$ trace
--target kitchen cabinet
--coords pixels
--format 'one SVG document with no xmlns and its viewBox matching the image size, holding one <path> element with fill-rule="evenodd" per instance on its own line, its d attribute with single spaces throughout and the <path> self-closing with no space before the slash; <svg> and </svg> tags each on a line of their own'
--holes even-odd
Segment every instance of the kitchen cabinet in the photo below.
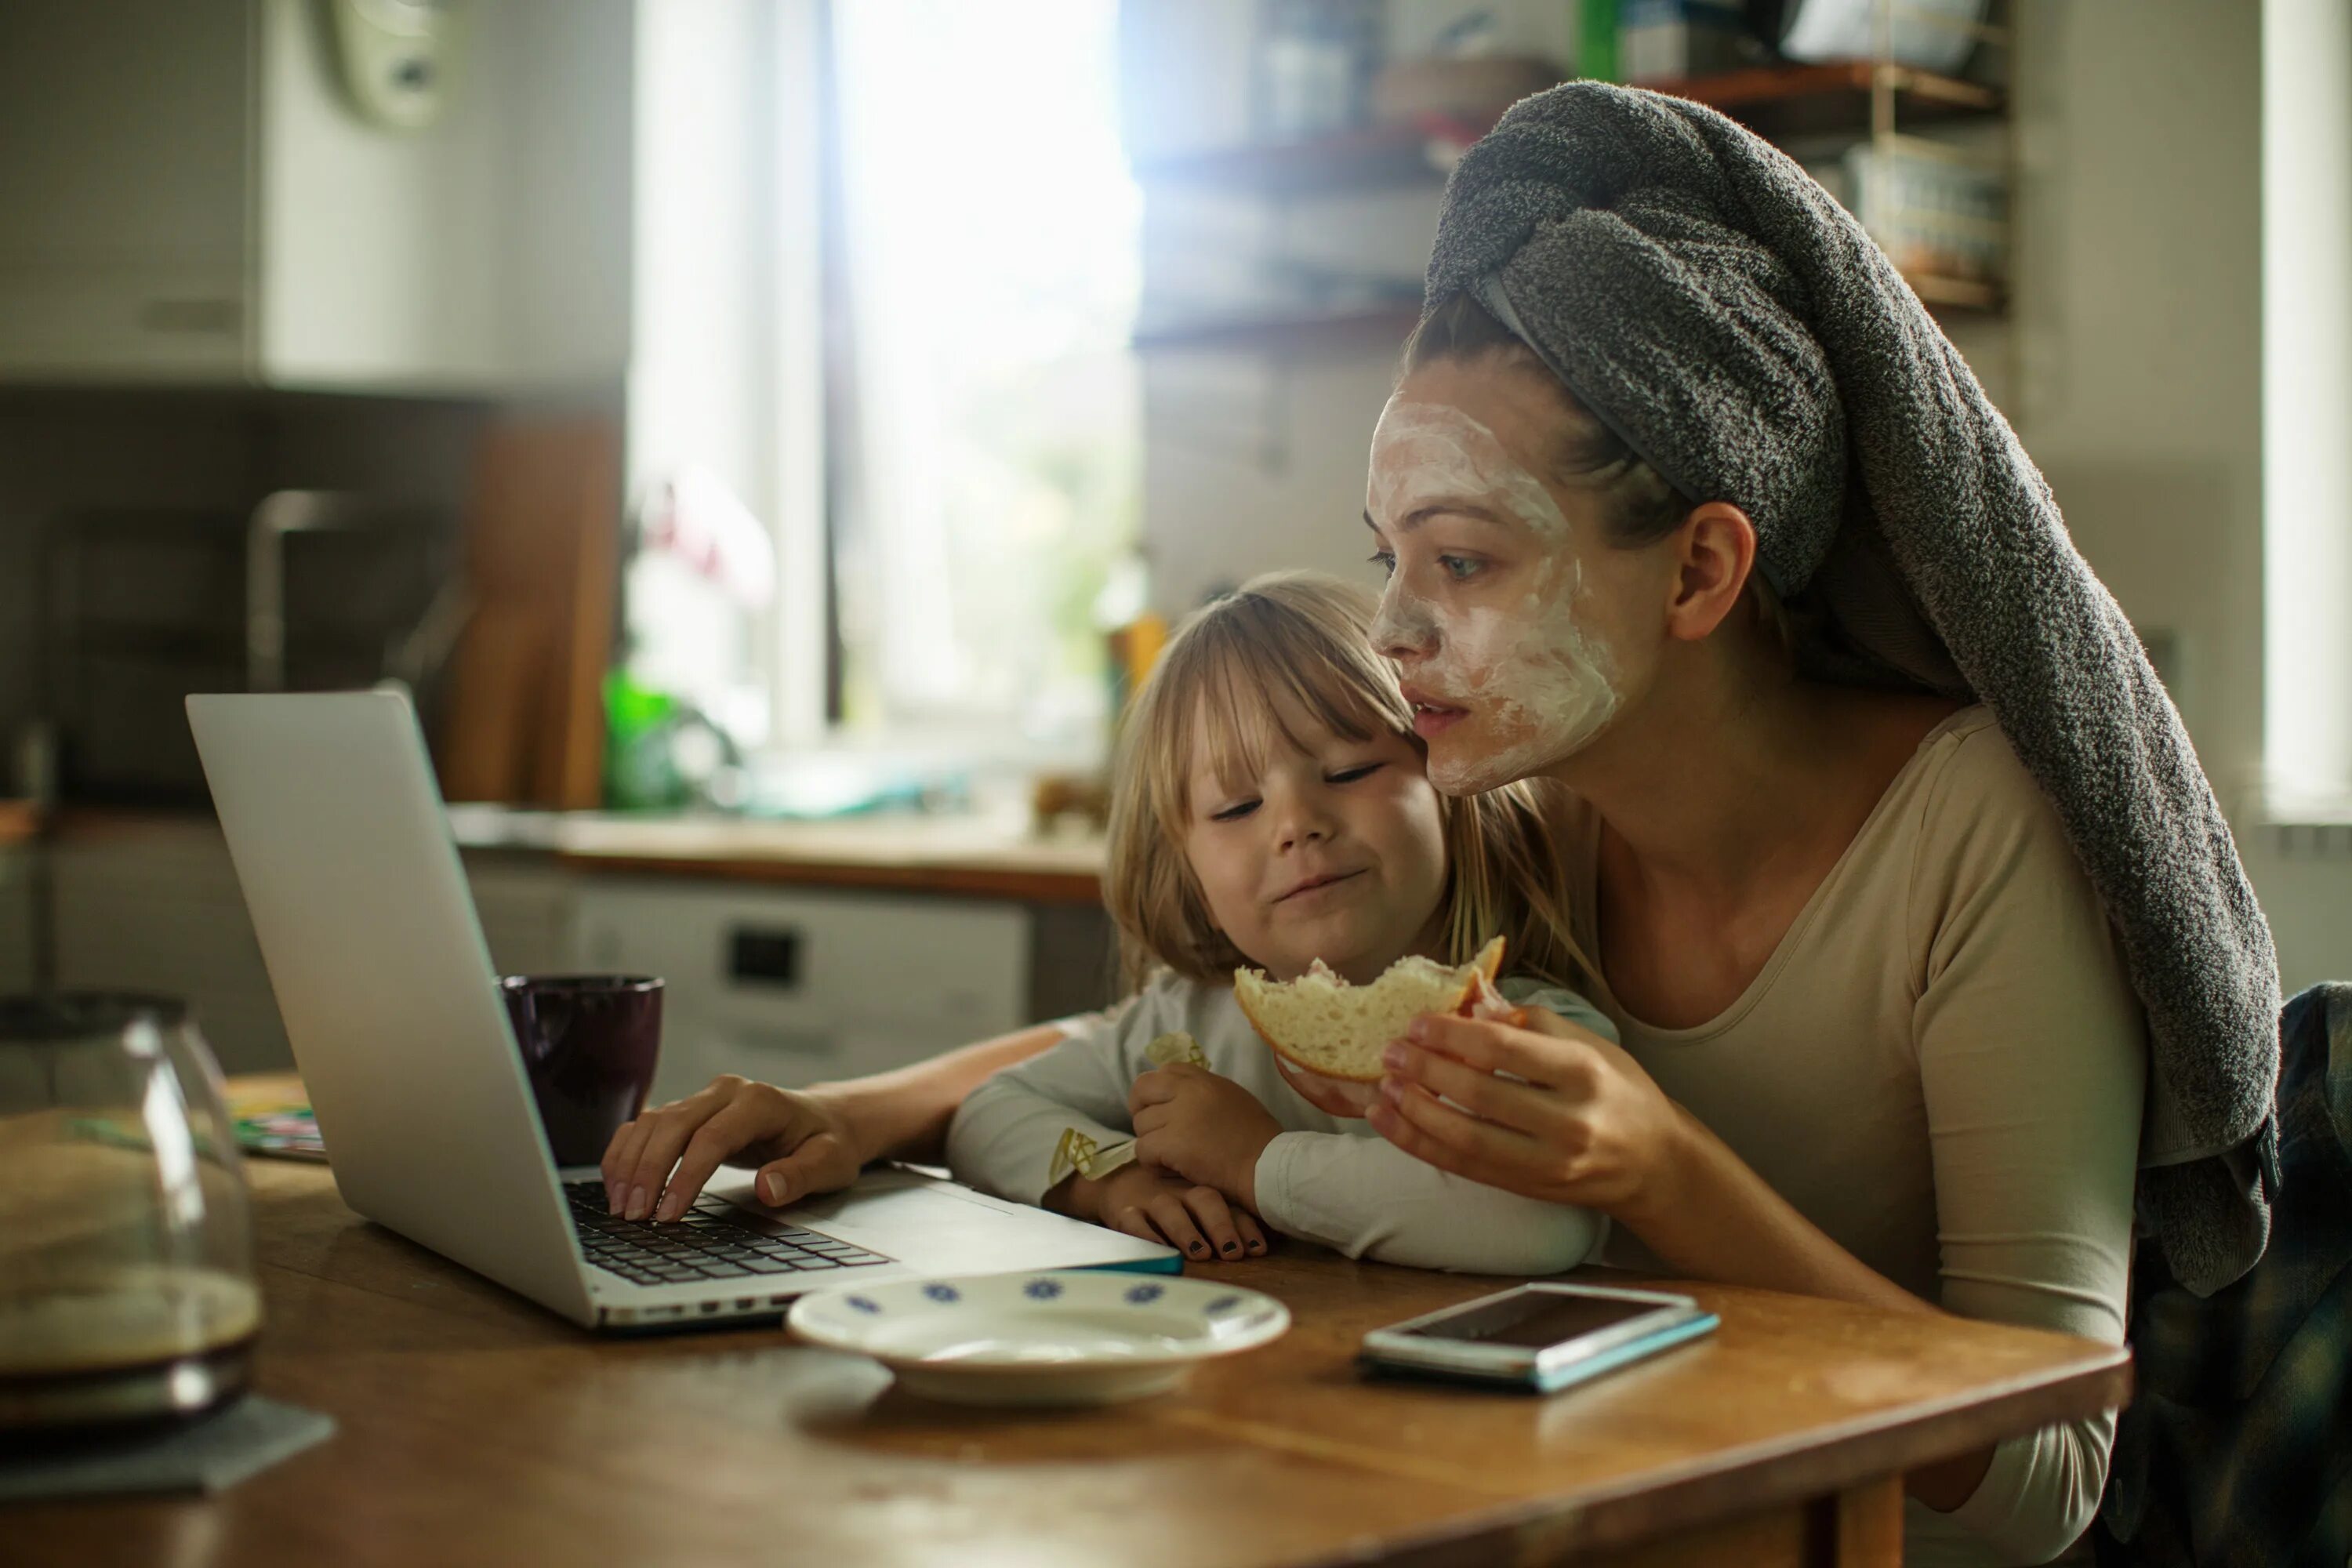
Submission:
<svg viewBox="0 0 2352 1568">
<path fill-rule="evenodd" d="M 294 1065 L 265 965 L 223 837 L 208 819 L 155 818 L 102 821 L 67 832 L 50 846 L 50 919 L 58 984 L 66 987 L 148 991 L 190 1001 L 214 1051 L 229 1072 L 285 1070 Z M 467 871 L 494 969 L 501 973 L 551 973 L 568 967 L 575 880 L 543 861 L 490 857 L 468 859 Z M 5 952 L 7 908 L 0 904 L 0 960 Z M 6 861 L 0 861 L 0 900 L 7 897 Z"/>
<path fill-rule="evenodd" d="M 464 858 L 468 884 L 494 969 L 501 974 L 564 973 L 573 968 L 578 879 L 539 857 L 467 856 Z"/>
<path fill-rule="evenodd" d="M 215 825 L 196 819 L 136 819 L 68 833 L 48 846 L 50 884 L 49 919 L 58 984 L 66 989 L 134 990 L 185 999 L 225 1072 L 283 1071 L 293 1064 L 269 982 L 225 843 Z"/>
<path fill-rule="evenodd" d="M 677 1098 L 730 1070 L 791 1086 L 887 1069 L 959 1045 L 1109 1001 L 1111 931 L 1098 906 L 1030 905 L 1015 900 L 765 885 L 631 873 L 585 873 L 544 852 L 468 850 L 463 863 L 493 968 L 498 973 L 638 973 L 665 978 L 665 1037 L 656 1098 Z M 202 817 L 91 816 L 71 821 L 38 852 L 49 856 L 48 924 L 62 986 L 152 991 L 187 999 L 227 1071 L 282 1070 L 293 1065 L 262 957 L 218 826 Z M 32 847 L 0 852 L 0 977 L 19 951 L 29 965 L 33 911 L 24 869 Z M 13 911 L 24 911 L 24 940 L 12 936 Z"/>
<path fill-rule="evenodd" d="M 0 994 L 17 994 L 32 989 L 36 984 L 33 858 L 37 851 L 31 846 L 0 847 Z"/>
<path fill-rule="evenodd" d="M 613 384 L 628 355 L 631 0 L 503 0 L 458 7 L 462 41 L 440 119 L 417 130 L 391 129 L 357 114 L 336 74 L 329 5 L 299 0 L 7 0 L 0 13 L 0 381 L 244 384 L 295 388 L 497 394 Z"/>
<path fill-rule="evenodd" d="M 1030 1020 L 1031 911 L 1011 901 L 727 886 L 622 877 L 584 879 L 579 900 L 577 967 L 592 971 L 660 974 L 666 981 L 663 1053 L 654 1094 L 656 1100 L 689 1093 L 720 1072 L 734 1072 L 790 1087 L 884 1070 L 919 1060 L 952 1047 L 1018 1028 Z"/>
</svg>

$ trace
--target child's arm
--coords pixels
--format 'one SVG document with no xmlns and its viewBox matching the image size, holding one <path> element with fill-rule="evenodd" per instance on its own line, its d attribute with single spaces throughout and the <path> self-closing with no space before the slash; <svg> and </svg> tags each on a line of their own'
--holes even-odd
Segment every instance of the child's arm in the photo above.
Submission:
<svg viewBox="0 0 2352 1568">
<path fill-rule="evenodd" d="M 1151 1126 L 1142 1143 L 1146 1157 L 1223 1191 L 1280 1231 L 1376 1261 L 1461 1271 L 1516 1275 L 1549 1275 L 1574 1267 L 1597 1252 L 1606 1221 L 1588 1211 L 1520 1196 L 1435 1169 L 1381 1139 L 1340 1133 L 1284 1131 L 1234 1109 L 1233 1096 L 1249 1096 L 1242 1085 L 1204 1073 L 1175 1069 L 1150 1075 L 1135 1090 L 1137 1127 Z M 1507 983 L 1506 995 L 1521 1005 L 1542 1005 L 1613 1037 L 1613 1025 L 1570 994 Z"/>
<path fill-rule="evenodd" d="M 946 1144 L 947 1162 L 957 1179 L 1000 1197 L 1041 1207 L 1052 1184 L 1048 1177 L 1053 1153 L 1065 1131 L 1074 1127 L 1104 1146 L 1128 1140 L 1128 1084 L 1114 1038 L 1108 1034 L 1076 1033 L 1025 1062 L 995 1075 L 967 1096 L 950 1124 Z"/>
<path fill-rule="evenodd" d="M 1556 1275 L 1597 1254 L 1606 1221 L 1591 1211 L 1525 1197 L 1437 1170 L 1380 1139 L 1337 1133 L 1284 1132 L 1268 1144 L 1255 1171 L 1259 1215 L 1278 1231 L 1336 1248 L 1349 1257 L 1428 1268 L 1514 1276 Z"/>
<path fill-rule="evenodd" d="M 1195 1258 L 1262 1256 L 1266 1250 L 1264 1236 L 1249 1215 L 1233 1210 L 1219 1191 L 1131 1163 L 1094 1180 L 1078 1173 L 1055 1180 L 1054 1153 L 1065 1132 L 1074 1128 L 1105 1147 L 1129 1138 L 1129 1084 L 1147 1060 L 1141 1045 L 1172 1020 L 1177 994 L 1149 991 L 1114 1016 L 1070 1021 L 1070 1035 L 1048 1051 L 993 1078 L 969 1095 L 950 1126 L 947 1142 L 950 1165 L 956 1177 L 996 1195 L 1066 1214 L 1149 1239 L 1163 1240 Z"/>
</svg>

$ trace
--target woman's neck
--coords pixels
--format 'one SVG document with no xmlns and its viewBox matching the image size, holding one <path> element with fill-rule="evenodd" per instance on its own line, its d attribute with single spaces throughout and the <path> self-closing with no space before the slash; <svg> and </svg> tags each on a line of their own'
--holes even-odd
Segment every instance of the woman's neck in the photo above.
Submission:
<svg viewBox="0 0 2352 1568">
<path fill-rule="evenodd" d="M 1713 657 L 1703 644 L 1664 669 L 1647 697 L 1596 743 L 1562 766 L 1559 775 L 1592 806 L 1650 883 L 1695 898 L 1732 905 L 1795 860 L 1809 859 L 1823 833 L 1852 832 L 1858 784 L 1878 771 L 1864 759 L 1885 743 L 1857 707 L 1855 693 L 1799 680 L 1782 668 Z"/>
</svg>

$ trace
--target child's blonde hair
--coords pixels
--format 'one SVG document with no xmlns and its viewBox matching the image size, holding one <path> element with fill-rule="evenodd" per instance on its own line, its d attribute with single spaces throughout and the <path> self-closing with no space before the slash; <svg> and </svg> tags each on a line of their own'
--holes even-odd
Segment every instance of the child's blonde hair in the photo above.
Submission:
<svg viewBox="0 0 2352 1568">
<path fill-rule="evenodd" d="M 1423 752 L 1392 666 L 1373 650 L 1370 629 L 1377 606 L 1370 593 L 1331 577 L 1295 571 L 1261 576 L 1193 615 L 1172 637 L 1126 717 L 1113 766 L 1107 904 L 1119 929 L 1126 980 L 1138 986 L 1160 967 L 1198 982 L 1223 982 L 1249 960 L 1215 926 L 1185 851 L 1192 777 L 1204 760 L 1214 773 L 1241 780 L 1257 776 L 1274 742 L 1307 749 L 1285 716 L 1296 712 L 1353 742 L 1391 732 Z M 1521 781 L 1479 795 L 1441 801 L 1449 867 L 1441 904 L 1446 959 L 1462 963 L 1498 931 L 1508 939 L 1507 970 L 1574 988 L 1590 971 L 1570 931 L 1564 855 L 1541 806 L 1549 784 Z"/>
</svg>

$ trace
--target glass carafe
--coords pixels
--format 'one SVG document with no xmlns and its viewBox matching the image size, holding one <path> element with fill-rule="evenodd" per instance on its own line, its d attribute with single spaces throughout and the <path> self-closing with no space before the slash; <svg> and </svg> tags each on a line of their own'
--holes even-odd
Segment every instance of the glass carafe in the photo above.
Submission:
<svg viewBox="0 0 2352 1568">
<path fill-rule="evenodd" d="M 217 1407 L 243 1391 L 261 1317 L 246 1188 L 218 1069 L 184 1006 L 163 997 L 68 994 L 0 999 L 0 1436 L 184 1419 Z"/>
</svg>

